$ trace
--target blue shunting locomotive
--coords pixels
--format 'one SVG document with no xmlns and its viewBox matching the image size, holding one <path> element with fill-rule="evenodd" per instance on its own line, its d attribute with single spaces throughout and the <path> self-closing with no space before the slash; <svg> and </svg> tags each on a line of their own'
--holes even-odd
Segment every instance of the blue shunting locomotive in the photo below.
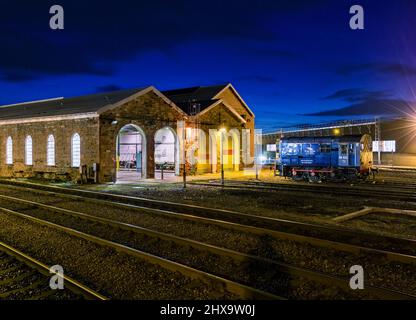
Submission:
<svg viewBox="0 0 416 320">
<path fill-rule="evenodd" d="M 318 137 L 297 137 L 281 138 L 279 145 L 279 166 L 281 175 L 291 177 L 296 180 L 301 180 L 303 179 L 311 181 L 332 180 L 346 180 L 356 178 L 366 178 L 371 172 L 373 162 L 372 143 L 372 139 L 370 135 L 363 135 L 340 136 Z"/>
</svg>

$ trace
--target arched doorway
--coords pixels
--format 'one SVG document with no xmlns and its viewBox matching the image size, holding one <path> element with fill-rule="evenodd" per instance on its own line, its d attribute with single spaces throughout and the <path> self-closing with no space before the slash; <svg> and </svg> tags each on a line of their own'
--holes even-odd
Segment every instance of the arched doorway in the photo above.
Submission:
<svg viewBox="0 0 416 320">
<path fill-rule="evenodd" d="M 240 144 L 239 129 L 231 129 L 230 131 L 223 130 L 218 131 L 217 135 L 216 146 L 211 147 L 213 154 L 217 159 L 217 163 L 219 167 L 216 168 L 219 173 L 222 165 L 225 171 L 239 171 L 240 165 Z"/>
<path fill-rule="evenodd" d="M 129 124 L 120 129 L 117 137 L 116 148 L 116 161 L 117 181 L 135 181 L 146 177 L 146 139 L 143 130 L 139 127 L 133 124 Z"/>
<path fill-rule="evenodd" d="M 173 129 L 169 127 L 165 127 L 158 130 L 155 134 L 155 179 L 162 179 L 162 167 L 163 169 L 163 179 L 171 178 L 175 175 L 179 175 L 179 145 L 178 141 L 177 136 Z"/>
</svg>

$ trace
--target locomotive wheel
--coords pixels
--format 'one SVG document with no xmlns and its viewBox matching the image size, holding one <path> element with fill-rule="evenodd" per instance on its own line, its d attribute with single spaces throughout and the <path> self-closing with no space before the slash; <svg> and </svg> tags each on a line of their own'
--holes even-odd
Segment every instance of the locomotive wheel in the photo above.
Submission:
<svg viewBox="0 0 416 320">
<path fill-rule="evenodd" d="M 311 183 L 318 183 L 322 182 L 321 178 L 320 176 L 315 174 L 316 175 L 311 176 L 313 175 L 309 175 L 308 180 Z"/>
</svg>

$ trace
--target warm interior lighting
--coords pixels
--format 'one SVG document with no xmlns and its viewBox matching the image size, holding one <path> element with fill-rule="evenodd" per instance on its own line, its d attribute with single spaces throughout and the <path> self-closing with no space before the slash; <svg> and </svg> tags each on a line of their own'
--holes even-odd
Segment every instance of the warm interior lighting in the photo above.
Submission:
<svg viewBox="0 0 416 320">
<path fill-rule="evenodd" d="M 185 130 L 186 140 L 189 140 L 187 141 L 191 140 L 192 136 L 192 128 L 190 127 L 186 127 Z"/>
<path fill-rule="evenodd" d="M 341 134 L 341 130 L 338 128 L 337 128 L 333 130 L 334 135 L 340 135 Z"/>
</svg>

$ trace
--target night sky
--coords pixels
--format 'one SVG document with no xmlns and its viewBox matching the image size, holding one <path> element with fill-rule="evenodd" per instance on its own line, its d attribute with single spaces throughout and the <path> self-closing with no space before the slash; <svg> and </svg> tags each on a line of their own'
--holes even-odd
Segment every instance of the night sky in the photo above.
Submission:
<svg viewBox="0 0 416 320">
<path fill-rule="evenodd" d="M 260 1 L 226 0 L 114 1 L 8 1 L 0 0 L 0 104 L 6 104 L 62 96 L 66 97 L 99 92 L 153 85 L 162 90 L 191 86 L 232 83 L 255 113 L 257 127 L 269 131 L 297 124 L 323 122 L 341 119 L 370 118 L 382 114 L 402 114 L 413 108 L 416 86 L 416 0 L 376 1 L 316 0 Z M 65 10 L 65 30 L 51 30 L 49 26 L 49 7 L 54 4 L 61 4 Z M 349 8 L 354 4 L 363 5 L 365 12 L 365 30 L 351 30 L 349 26 Z"/>
</svg>

